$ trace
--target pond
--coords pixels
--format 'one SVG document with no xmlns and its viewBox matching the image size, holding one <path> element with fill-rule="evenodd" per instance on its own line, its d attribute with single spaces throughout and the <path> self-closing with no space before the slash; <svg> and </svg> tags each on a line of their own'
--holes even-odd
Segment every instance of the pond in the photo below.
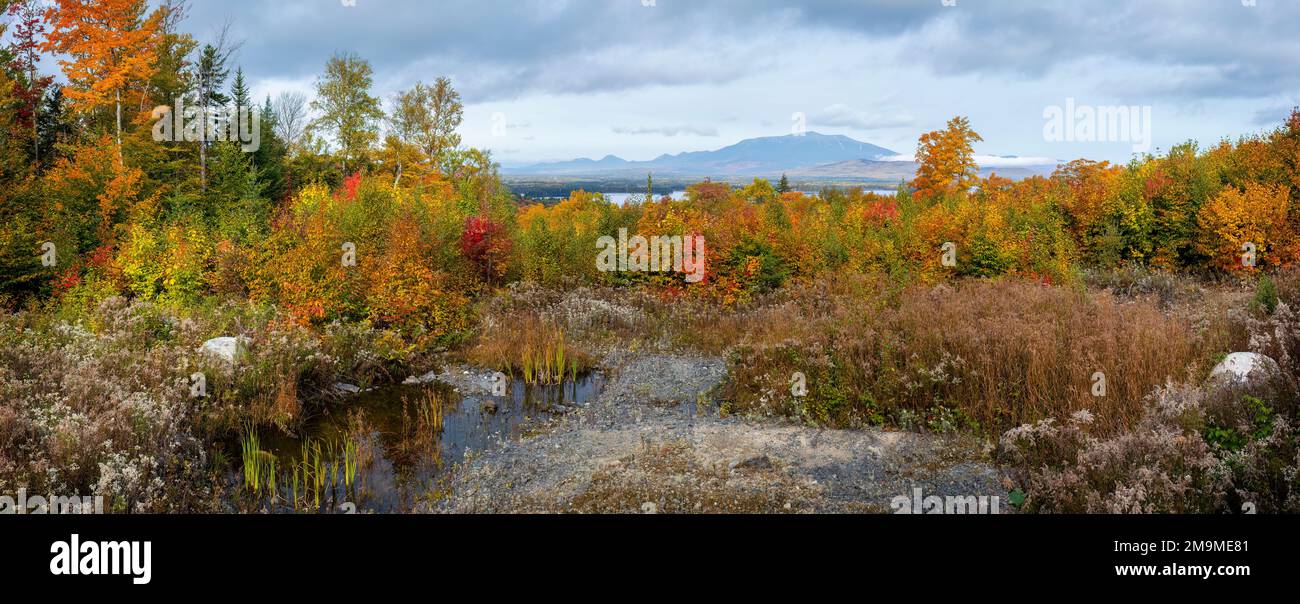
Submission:
<svg viewBox="0 0 1300 604">
<path fill-rule="evenodd" d="M 393 386 L 356 395 L 308 421 L 301 434 L 289 435 L 272 429 L 245 434 L 235 446 L 234 458 L 239 464 L 230 477 L 240 507 L 274 512 L 397 513 L 409 511 L 417 502 L 437 497 L 444 489 L 448 470 L 471 452 L 482 451 L 500 441 L 520 438 L 530 427 L 575 405 L 582 405 L 598 395 L 606 380 L 598 371 L 558 385 L 526 385 L 522 379 L 513 380 L 505 396 L 464 395 L 441 383 L 410 386 Z"/>
</svg>

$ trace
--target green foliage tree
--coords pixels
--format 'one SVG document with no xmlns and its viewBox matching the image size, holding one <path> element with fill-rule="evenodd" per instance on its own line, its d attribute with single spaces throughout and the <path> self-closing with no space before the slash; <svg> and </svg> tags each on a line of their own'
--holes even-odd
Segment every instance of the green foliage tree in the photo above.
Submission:
<svg viewBox="0 0 1300 604">
<path fill-rule="evenodd" d="M 378 135 L 378 123 L 384 116 L 379 99 L 369 94 L 373 83 L 373 71 L 369 63 L 353 53 L 337 54 L 327 62 L 325 74 L 316 83 L 317 98 L 310 105 L 322 115 L 311 122 L 309 129 L 332 136 L 345 170 L 358 170 L 368 159 L 369 152 Z"/>
</svg>

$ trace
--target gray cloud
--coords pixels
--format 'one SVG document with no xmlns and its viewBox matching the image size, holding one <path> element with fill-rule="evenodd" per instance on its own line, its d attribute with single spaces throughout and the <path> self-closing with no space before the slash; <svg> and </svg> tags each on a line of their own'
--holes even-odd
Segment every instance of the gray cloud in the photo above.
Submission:
<svg viewBox="0 0 1300 604">
<path fill-rule="evenodd" d="M 683 124 L 707 128 L 726 139 L 783 133 L 791 112 L 808 111 L 810 126 L 859 132 L 895 148 L 907 148 L 921 131 L 939 127 L 954 114 L 970 115 L 981 129 L 996 152 L 1046 153 L 1036 121 L 1043 103 L 1059 103 L 1069 96 L 1083 102 L 1158 106 L 1163 134 L 1209 138 L 1239 134 L 1266 119 L 1259 108 L 1300 96 L 1300 38 L 1292 31 L 1300 19 L 1300 2 L 1262 0 L 1253 8 L 1232 0 L 960 0 L 951 8 L 935 0 L 658 0 L 653 8 L 634 0 L 360 0 L 351 8 L 336 0 L 196 0 L 186 29 L 205 42 L 228 16 L 243 46 L 237 58 L 254 84 L 270 90 L 307 86 L 334 52 L 354 51 L 375 66 L 376 92 L 385 96 L 419 81 L 449 76 L 481 123 L 495 110 L 532 116 L 538 143 L 519 151 L 525 155 L 561 157 L 617 145 L 646 156 L 678 151 L 663 130 L 632 136 L 638 120 L 646 131 Z M 1192 119 L 1193 109 L 1214 114 L 1210 119 Z"/>
<path fill-rule="evenodd" d="M 658 135 L 672 137 L 680 135 L 690 135 L 706 137 L 715 137 L 720 136 L 716 127 L 681 125 L 679 126 L 635 127 L 615 126 L 611 131 L 617 134 L 634 135 Z"/>
<path fill-rule="evenodd" d="M 1256 112 L 1253 121 L 1254 125 L 1265 127 L 1274 127 L 1284 124 L 1294 109 L 1300 106 L 1300 101 L 1263 108 Z"/>
<path fill-rule="evenodd" d="M 826 127 L 847 128 L 868 131 L 882 129 L 910 126 L 915 125 L 915 120 L 910 113 L 903 109 L 893 109 L 886 113 L 875 111 L 861 111 L 844 104 L 833 104 L 808 117 L 812 125 L 820 127 Z"/>
<path fill-rule="evenodd" d="M 1200 70 L 1201 79 L 1163 87 L 1151 81 L 1142 94 L 1244 96 L 1300 85 L 1300 40 L 1293 31 L 1300 18 L 1300 3 L 1263 1 L 1251 8 L 1234 1 L 1188 0 L 1021 1 L 959 0 L 956 6 L 944 7 L 936 0 L 809 0 L 795 4 L 780 0 L 660 0 L 651 8 L 636 0 L 536 0 L 529 2 L 497 2 L 478 0 L 358 0 L 354 8 L 333 0 L 282 0 L 273 3 L 230 0 L 195 4 L 192 21 L 211 25 L 231 16 L 245 44 L 241 56 L 248 69 L 276 77 L 313 76 L 333 51 L 354 50 L 383 70 L 414 71 L 424 79 L 451 72 L 467 81 L 467 98 L 485 100 L 537 91 L 581 93 L 693 82 L 726 82 L 771 67 L 748 41 L 763 39 L 794 41 L 829 30 L 873 39 L 899 39 L 904 60 L 912 60 L 939 74 L 1011 73 L 1034 78 L 1066 63 L 1094 57 Z"/>
</svg>

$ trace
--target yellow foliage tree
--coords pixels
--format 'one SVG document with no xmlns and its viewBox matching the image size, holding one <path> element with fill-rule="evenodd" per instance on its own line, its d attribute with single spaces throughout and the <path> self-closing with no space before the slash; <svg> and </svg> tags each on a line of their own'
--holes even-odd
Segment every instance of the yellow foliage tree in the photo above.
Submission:
<svg viewBox="0 0 1300 604">
<path fill-rule="evenodd" d="M 1253 270 L 1263 264 L 1278 265 L 1288 261 L 1281 246 L 1284 242 L 1287 220 L 1288 201 L 1290 193 L 1287 187 L 1248 183 L 1243 191 L 1230 185 L 1224 188 L 1201 208 L 1198 218 L 1201 234 L 1198 246 L 1201 252 L 1209 256 L 1211 265 L 1226 270 Z M 1250 262 L 1247 253 L 1254 251 L 1256 262 Z"/>
</svg>

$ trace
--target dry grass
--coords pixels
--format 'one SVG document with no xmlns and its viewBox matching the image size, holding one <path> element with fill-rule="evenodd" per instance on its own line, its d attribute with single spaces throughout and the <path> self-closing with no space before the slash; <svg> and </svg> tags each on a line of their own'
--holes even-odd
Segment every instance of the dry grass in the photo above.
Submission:
<svg viewBox="0 0 1300 604">
<path fill-rule="evenodd" d="M 731 409 L 742 413 L 797 414 L 807 421 L 840 426 L 884 423 L 941 430 L 966 427 L 992 435 L 1017 425 L 1089 409 L 1104 432 L 1134 425 L 1142 416 L 1142 400 L 1156 387 L 1170 381 L 1199 380 L 1220 353 L 1241 349 L 1243 336 L 1225 317 L 1202 317 L 1200 322 L 1165 314 L 1151 299 L 1120 301 L 1112 295 L 1011 280 L 973 281 L 930 289 L 913 287 L 894 292 L 875 281 L 823 284 L 791 293 L 788 299 L 714 322 L 715 340 L 733 339 L 733 379 L 724 395 Z M 789 383 L 797 371 L 807 377 L 808 397 L 795 398 Z M 1095 396 L 1098 373 L 1105 376 L 1104 396 Z"/>
<path fill-rule="evenodd" d="M 497 369 L 509 375 L 521 377 L 527 384 L 556 384 L 576 378 L 578 374 L 588 372 L 595 364 L 591 355 L 570 343 L 565 333 L 559 326 L 533 315 L 521 315 L 510 321 L 499 321 L 488 324 L 476 342 L 464 355 L 470 363 Z"/>
<path fill-rule="evenodd" d="M 1100 291 L 1013 280 L 973 280 L 934 287 L 900 286 L 881 276 L 845 277 L 796 286 L 729 309 L 686 298 L 664 299 L 643 291 L 579 288 L 560 291 L 521 285 L 494 302 L 485 313 L 482 338 L 465 354 L 470 361 L 503 369 L 520 368 L 522 360 L 563 343 L 567 355 L 581 342 L 584 363 L 603 352 L 638 352 L 649 349 L 687 348 L 730 357 L 732 378 L 722 395 L 728 410 L 745 414 L 794 416 L 811 423 L 840 427 L 886 424 L 905 428 L 944 431 L 969 428 L 991 437 L 1018 425 L 1089 409 L 1103 432 L 1136 425 L 1142 415 L 1142 399 L 1168 381 L 1200 380 L 1221 354 L 1246 349 L 1248 338 L 1240 318 L 1230 314 L 1249 294 L 1209 290 L 1188 279 L 1129 271 L 1118 275 L 1093 275 L 1089 281 L 1108 284 Z M 796 399 L 789 383 L 796 372 L 807 377 L 808 396 Z M 1105 395 L 1094 396 L 1098 373 L 1105 376 Z"/>
</svg>

